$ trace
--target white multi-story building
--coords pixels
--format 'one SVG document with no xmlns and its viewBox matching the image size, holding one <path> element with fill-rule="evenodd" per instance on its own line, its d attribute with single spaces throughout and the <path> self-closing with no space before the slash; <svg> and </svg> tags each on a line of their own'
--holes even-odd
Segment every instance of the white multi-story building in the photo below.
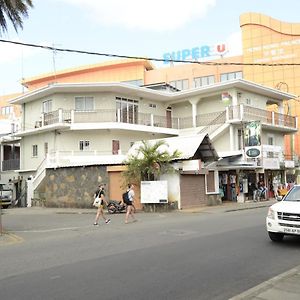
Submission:
<svg viewBox="0 0 300 300">
<path fill-rule="evenodd" d="M 135 141 L 166 138 L 186 138 L 184 147 L 189 150 L 189 139 L 199 138 L 199 147 L 194 148 L 194 153 L 187 156 L 182 155 L 182 159 L 194 160 L 194 163 L 181 163 L 178 194 L 174 200 L 181 207 L 205 204 L 211 195 L 218 194 L 219 183 L 227 187 L 223 200 L 237 200 L 236 195 L 243 193 L 239 188 L 240 179 L 257 180 L 260 173 L 267 184 L 270 176 L 279 176 L 283 181 L 286 168 L 294 163 L 284 165 L 284 136 L 297 132 L 297 118 L 283 114 L 283 101 L 295 98 L 291 94 L 262 86 L 245 80 L 239 79 L 188 90 L 171 92 L 170 89 L 164 91 L 118 83 L 53 84 L 30 92 L 12 100 L 11 104 L 22 105 L 22 120 L 21 129 L 13 136 L 21 138 L 20 165 L 19 174 L 30 182 L 28 195 L 34 194 L 48 205 L 75 206 L 90 206 L 90 198 L 99 181 L 108 183 L 110 198 L 119 198 L 122 192 L 120 172 L 125 168 L 122 164 L 127 152 Z M 259 126 L 259 144 L 254 145 L 256 150 L 249 156 L 245 154 L 245 132 L 250 121 L 255 121 Z M 222 159 L 216 163 L 212 163 L 214 148 Z M 276 107 L 276 112 L 268 111 L 269 106 Z M 211 156 L 205 157 L 205 151 L 210 151 Z M 219 182 L 218 169 L 221 175 Z"/>
</svg>

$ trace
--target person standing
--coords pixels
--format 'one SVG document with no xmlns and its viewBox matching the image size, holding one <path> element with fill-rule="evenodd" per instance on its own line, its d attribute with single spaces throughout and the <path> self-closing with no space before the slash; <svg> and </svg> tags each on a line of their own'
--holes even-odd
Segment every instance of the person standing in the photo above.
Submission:
<svg viewBox="0 0 300 300">
<path fill-rule="evenodd" d="M 128 190 L 127 188 L 128 197 L 127 210 L 126 208 L 125 224 L 129 223 L 128 222 L 129 217 L 130 215 L 133 220 L 133 222 L 135 222 L 137 221 L 134 215 L 135 209 L 133 205 L 134 198 L 135 196 L 134 189 L 134 185 L 132 184 L 128 184 Z"/>
<path fill-rule="evenodd" d="M 94 225 L 96 226 L 100 225 L 98 223 L 100 216 L 104 219 L 105 223 L 108 224 L 111 220 L 106 218 L 104 214 L 103 207 L 105 201 L 106 205 L 108 204 L 105 198 L 104 184 L 100 184 L 94 195 L 94 198 L 98 197 L 99 199 L 100 197 L 100 204 L 97 210 L 97 213 L 95 218 Z"/>
</svg>

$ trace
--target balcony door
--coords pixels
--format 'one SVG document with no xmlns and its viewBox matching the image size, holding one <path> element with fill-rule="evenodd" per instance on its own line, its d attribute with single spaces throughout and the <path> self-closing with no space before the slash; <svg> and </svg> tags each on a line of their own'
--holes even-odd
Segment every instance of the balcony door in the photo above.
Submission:
<svg viewBox="0 0 300 300">
<path fill-rule="evenodd" d="M 138 124 L 138 102 L 139 101 L 130 99 L 124 98 L 116 97 L 116 106 L 117 112 L 120 111 L 120 121 L 124 123 Z"/>
<path fill-rule="evenodd" d="M 172 128 L 172 111 L 170 107 L 168 107 L 166 111 L 166 116 L 167 128 Z"/>
</svg>

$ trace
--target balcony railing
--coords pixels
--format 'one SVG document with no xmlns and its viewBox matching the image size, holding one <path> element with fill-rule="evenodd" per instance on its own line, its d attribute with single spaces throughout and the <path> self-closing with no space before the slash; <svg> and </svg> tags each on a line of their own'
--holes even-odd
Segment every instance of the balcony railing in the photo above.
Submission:
<svg viewBox="0 0 300 300">
<path fill-rule="evenodd" d="M 11 159 L 7 160 L 3 160 L 2 163 L 2 171 L 17 170 L 21 169 L 20 168 L 20 159 Z"/>
<path fill-rule="evenodd" d="M 240 105 L 227 107 L 227 119 L 230 123 L 230 121 L 261 121 L 261 123 L 269 125 L 288 128 L 297 130 L 297 117 L 292 116 L 278 113 L 253 107 L 244 105 Z"/>
<path fill-rule="evenodd" d="M 168 117 L 165 115 L 156 115 L 149 113 L 133 112 L 125 113 L 120 110 L 109 109 L 107 110 L 80 111 L 58 109 L 60 110 L 42 114 L 40 120 L 35 122 L 35 128 L 42 127 L 49 125 L 56 124 L 85 123 L 91 123 L 112 122 L 151 126 L 154 127 L 180 129 L 193 128 L 193 117 Z M 255 120 L 260 121 L 264 124 L 292 129 L 297 129 L 297 117 L 282 114 L 249 106 L 241 105 L 231 106 L 226 108 L 226 113 L 223 111 L 196 115 L 195 127 L 210 127 L 214 128 L 217 125 L 221 125 L 227 122 L 231 123 L 232 122 L 251 121 Z M 23 130 L 33 129 L 26 126 Z"/>
</svg>

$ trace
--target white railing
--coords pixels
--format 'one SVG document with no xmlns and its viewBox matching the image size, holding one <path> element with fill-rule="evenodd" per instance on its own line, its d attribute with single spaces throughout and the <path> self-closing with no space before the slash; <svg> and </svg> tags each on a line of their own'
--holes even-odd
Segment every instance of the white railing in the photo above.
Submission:
<svg viewBox="0 0 300 300">
<path fill-rule="evenodd" d="M 284 114 L 277 113 L 272 111 L 262 109 L 240 104 L 241 105 L 231 106 L 227 107 L 227 114 L 226 112 L 227 117 L 226 118 L 228 122 L 235 121 L 260 121 L 264 124 L 289 128 L 297 130 L 297 117 Z"/>
<path fill-rule="evenodd" d="M 97 164 L 108 163 L 106 164 L 115 163 L 121 163 L 125 160 L 125 156 L 120 149 L 117 154 L 112 154 L 112 152 L 106 151 L 92 150 L 94 151 L 53 151 L 48 154 L 47 161 L 47 167 L 54 167 L 69 166 L 81 164 L 83 165 L 88 164 L 93 164 L 93 163 Z"/>
<path fill-rule="evenodd" d="M 40 120 L 35 122 L 33 127 L 37 128 L 58 123 L 60 124 L 85 123 L 114 122 L 141 125 L 164 128 L 184 129 L 193 127 L 193 120 L 192 116 L 184 117 L 168 117 L 165 115 L 157 115 L 148 113 L 134 112 L 128 114 L 119 110 L 110 109 L 102 110 L 84 111 L 66 110 L 60 109 L 46 114 L 47 113 L 42 114 Z M 274 112 L 240 104 L 235 106 L 230 106 L 226 108 L 226 115 L 222 111 L 211 113 L 201 114 L 196 116 L 196 126 L 207 126 L 212 125 L 212 120 L 214 125 L 218 122 L 220 124 L 224 122 L 249 121 L 256 120 L 266 124 L 288 128 L 297 129 L 297 119 L 296 117 Z M 31 129 L 33 128 L 23 128 L 22 130 Z"/>
</svg>

